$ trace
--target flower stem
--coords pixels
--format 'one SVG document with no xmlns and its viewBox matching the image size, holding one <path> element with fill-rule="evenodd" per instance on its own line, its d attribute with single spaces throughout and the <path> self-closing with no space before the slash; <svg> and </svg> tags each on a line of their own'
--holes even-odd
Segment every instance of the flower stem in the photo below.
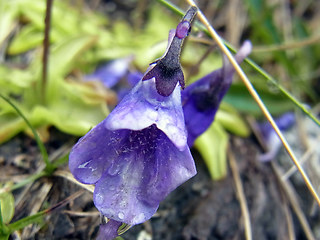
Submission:
<svg viewBox="0 0 320 240">
<path fill-rule="evenodd" d="M 0 189 L 0 194 L 4 192 L 10 192 L 20 188 L 44 176 L 46 176 L 49 174 L 44 170 L 41 171 L 35 174 L 30 175 L 30 176 L 23 180 L 9 187 L 6 187 L 2 189 Z"/>
<path fill-rule="evenodd" d="M 53 0 L 47 0 L 46 3 L 46 9 L 45 24 L 45 28 L 43 44 L 42 73 L 41 90 L 40 91 L 41 96 L 41 100 L 43 104 L 46 102 L 46 87 L 48 75 L 49 54 L 50 40 L 50 32 L 51 20 L 51 16 Z"/>
</svg>

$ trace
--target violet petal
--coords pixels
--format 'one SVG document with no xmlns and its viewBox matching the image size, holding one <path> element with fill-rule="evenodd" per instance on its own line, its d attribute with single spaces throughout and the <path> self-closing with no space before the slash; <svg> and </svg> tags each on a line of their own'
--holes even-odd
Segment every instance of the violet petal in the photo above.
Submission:
<svg viewBox="0 0 320 240">
<path fill-rule="evenodd" d="M 196 174 L 196 171 L 193 159 L 188 148 L 183 151 L 179 151 L 163 132 L 153 125 L 141 131 L 119 130 L 115 132 L 126 132 L 126 138 L 116 146 L 115 144 L 113 152 L 117 152 L 118 158 L 112 159 L 113 164 L 106 170 L 101 179 L 97 182 L 94 194 L 94 201 L 95 205 L 101 213 L 109 218 L 132 225 L 138 224 L 147 220 L 155 213 L 161 200 L 162 200 L 173 190 L 178 186 Z M 104 161 L 110 161 L 107 155 Z"/>
<path fill-rule="evenodd" d="M 105 65 L 97 69 L 94 73 L 90 74 L 85 77 L 85 80 L 90 81 L 94 80 L 98 80 L 102 82 L 106 87 L 110 88 L 114 86 L 119 82 L 122 77 L 124 77 L 128 70 L 129 65 L 133 58 L 132 59 L 132 56 L 129 57 L 113 60 Z"/>
<path fill-rule="evenodd" d="M 183 109 L 185 117 L 185 121 L 188 133 L 188 145 L 192 146 L 196 138 L 200 135 L 210 126 L 213 121 L 222 99 L 231 85 L 233 76 L 235 71 L 230 63 L 226 63 L 223 67 L 209 74 L 187 87 L 182 93 L 182 99 Z M 251 51 L 251 43 L 247 40 L 241 48 L 235 57 L 239 64 Z"/>
<path fill-rule="evenodd" d="M 158 94 L 155 85 L 155 80 L 153 79 L 149 81 L 140 81 L 132 90 L 118 105 L 109 115 L 105 123 L 106 128 L 110 130 L 126 129 L 135 130 L 140 130 L 148 127 L 156 123 L 157 128 L 163 131 L 168 137 L 180 150 L 184 150 L 187 145 L 187 136 L 181 104 L 181 99 L 180 90 L 177 86 L 169 97 L 164 97 Z"/>
<path fill-rule="evenodd" d="M 69 168 L 71 172 L 77 180 L 83 183 L 88 184 L 95 184 L 101 177 L 104 171 L 111 165 L 112 161 L 106 161 L 106 156 L 108 156 L 108 159 L 112 159 L 116 157 L 117 153 L 113 151 L 115 145 L 118 145 L 125 133 L 115 133 L 106 129 L 105 126 L 105 120 L 104 120 L 91 130 L 83 137 L 82 137 L 72 149 L 69 156 Z"/>
<path fill-rule="evenodd" d="M 258 129 L 259 129 L 266 144 L 269 150 L 265 153 L 260 155 L 258 159 L 262 162 L 266 162 L 270 161 L 275 158 L 278 152 L 282 145 L 281 141 L 269 122 L 265 122 L 258 124 Z M 293 112 L 287 112 L 275 119 L 275 122 L 279 129 L 282 131 L 288 130 L 295 122 L 295 116 Z"/>
</svg>

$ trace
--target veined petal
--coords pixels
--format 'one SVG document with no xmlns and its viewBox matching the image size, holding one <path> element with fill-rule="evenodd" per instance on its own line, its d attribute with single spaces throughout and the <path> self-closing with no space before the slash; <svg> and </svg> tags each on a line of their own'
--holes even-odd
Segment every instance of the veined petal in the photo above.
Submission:
<svg viewBox="0 0 320 240">
<path fill-rule="evenodd" d="M 126 134 L 126 132 L 114 132 L 109 130 L 105 128 L 105 120 L 104 120 L 91 130 L 83 137 L 82 137 L 72 149 L 69 156 L 69 168 L 71 172 L 77 180 L 83 183 L 88 184 L 93 184 L 97 182 L 101 177 L 105 170 L 112 165 L 112 159 L 116 158 L 118 154 L 114 149 L 115 147 L 119 145 Z"/>
<path fill-rule="evenodd" d="M 151 126 L 140 131 L 122 130 L 114 131 L 119 132 L 124 131 L 128 133 L 126 138 L 119 145 L 115 147 L 113 151 L 120 153 L 117 158 L 113 159 L 113 164 L 105 172 L 101 178 L 96 184 L 94 195 L 94 201 L 95 205 L 101 213 L 109 218 L 132 225 L 138 224 L 143 222 L 150 218 L 156 211 L 160 202 L 173 190 L 178 186 L 196 174 L 196 171 L 193 159 L 188 148 L 180 152 L 166 135 L 154 125 Z"/>
<path fill-rule="evenodd" d="M 187 135 L 185 127 L 184 118 L 181 103 L 181 97 L 178 85 L 170 96 L 166 97 L 159 95 L 155 87 L 155 78 L 147 81 L 140 81 L 132 90 L 118 105 L 109 115 L 106 120 L 105 125 L 107 129 L 112 130 L 126 129 L 135 130 L 140 130 L 148 127 L 154 124 L 167 135 L 169 139 L 173 142 L 175 146 L 181 150 L 185 149 L 187 145 Z"/>
</svg>

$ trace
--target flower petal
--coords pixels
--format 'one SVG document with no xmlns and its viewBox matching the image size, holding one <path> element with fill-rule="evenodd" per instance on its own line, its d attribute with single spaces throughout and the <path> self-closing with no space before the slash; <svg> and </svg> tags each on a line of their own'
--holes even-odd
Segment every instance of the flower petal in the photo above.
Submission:
<svg viewBox="0 0 320 240">
<path fill-rule="evenodd" d="M 193 159 L 188 148 L 183 151 L 179 151 L 166 135 L 154 125 L 140 131 L 120 130 L 128 132 L 127 138 L 114 151 L 121 152 L 115 160 L 111 167 L 107 169 L 101 178 L 96 184 L 94 195 L 94 201 L 95 205 L 101 213 L 109 218 L 132 225 L 141 223 L 149 219 L 156 211 L 160 202 L 173 190 L 178 186 L 196 174 L 196 171 Z"/>
<path fill-rule="evenodd" d="M 133 59 L 132 55 L 128 57 L 114 60 L 99 68 L 93 73 L 85 77 L 85 80 L 90 81 L 94 80 L 98 80 L 102 82 L 106 87 L 110 88 L 117 84 L 120 80 L 128 72 L 129 64 Z"/>
<path fill-rule="evenodd" d="M 196 138 L 200 135 L 210 126 L 213 121 L 222 99 L 228 90 L 232 82 L 233 75 L 235 71 L 230 63 L 226 62 L 223 67 L 209 74 L 187 87 L 182 93 L 182 101 L 186 127 L 188 132 L 188 145 L 192 146 Z M 239 64 L 251 51 L 251 44 L 249 41 L 245 41 L 243 45 L 235 57 Z"/>
<path fill-rule="evenodd" d="M 112 130 L 126 129 L 135 130 L 140 130 L 148 127 L 155 123 L 158 129 L 162 130 L 168 137 L 180 150 L 184 150 L 187 145 L 187 135 L 185 127 L 184 118 L 181 103 L 181 97 L 178 85 L 169 97 L 164 97 L 158 94 L 155 85 L 155 78 L 147 81 L 140 81 L 132 90 L 118 105 L 109 115 L 106 120 L 105 125 L 107 129 Z"/>
<path fill-rule="evenodd" d="M 111 219 L 105 224 L 101 224 L 99 230 L 98 235 L 96 239 L 97 240 L 111 240 L 117 237 L 118 235 L 118 231 L 119 227 L 123 224 L 120 222 L 115 221 Z"/>
<path fill-rule="evenodd" d="M 125 137 L 126 132 L 113 132 L 105 128 L 105 120 L 100 123 L 77 142 L 77 143 L 72 149 L 69 156 L 69 168 L 71 172 L 77 180 L 83 183 L 88 184 L 93 184 L 97 182 L 101 177 L 103 173 L 112 163 L 112 159 L 117 157 L 117 152 L 114 151 L 114 145 L 118 146 L 119 143 L 123 137 Z"/>
</svg>

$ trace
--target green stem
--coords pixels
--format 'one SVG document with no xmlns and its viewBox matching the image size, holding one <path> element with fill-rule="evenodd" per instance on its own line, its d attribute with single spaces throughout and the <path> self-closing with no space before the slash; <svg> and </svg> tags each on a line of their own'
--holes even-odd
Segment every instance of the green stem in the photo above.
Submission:
<svg viewBox="0 0 320 240">
<path fill-rule="evenodd" d="M 42 211 L 30 216 L 28 216 L 17 221 L 13 223 L 8 225 L 9 230 L 11 233 L 15 231 L 23 228 L 29 225 L 29 224 L 40 223 L 45 215 L 48 213 L 48 210 L 44 210 Z"/>
<path fill-rule="evenodd" d="M 53 162 L 53 164 L 57 169 L 57 167 L 62 165 L 68 162 L 69 157 L 69 153 L 67 154 Z"/>
<path fill-rule="evenodd" d="M 44 145 L 39 136 L 34 128 L 28 120 L 16 105 L 8 98 L 4 96 L 0 93 L 0 97 L 13 107 L 18 114 L 19 115 L 20 115 L 31 130 L 35 138 L 37 144 L 41 153 L 44 163 L 45 161 L 46 167 L 46 171 L 51 174 L 54 169 L 54 166 L 49 160 L 48 154 Z"/>
<path fill-rule="evenodd" d="M 183 16 L 184 14 L 182 10 L 178 7 L 170 2 L 171 1 L 161 0 L 156 0 L 165 6 L 169 9 L 176 13 L 177 14 Z"/>
<path fill-rule="evenodd" d="M 32 182 L 33 182 L 38 179 L 45 176 L 48 176 L 48 173 L 44 170 L 40 172 L 32 175 L 16 184 L 13 185 L 13 186 L 6 188 L 5 187 L 3 191 L 8 192 L 13 191 L 22 187 Z"/>
<path fill-rule="evenodd" d="M 277 82 L 274 78 L 255 63 L 247 57 L 244 61 L 249 64 L 252 68 L 263 76 L 263 77 L 277 88 L 299 108 L 316 124 L 320 127 L 320 121 L 301 103 L 290 93 L 279 84 Z M 184 12 L 179 8 L 173 4 L 169 1 L 165 0 L 157 0 L 158 2 L 162 4 L 175 13 L 181 16 L 183 16 Z M 210 36 L 209 32 L 208 31 L 204 25 L 197 21 L 196 20 L 195 24 L 200 30 L 204 32 L 209 36 Z M 225 41 L 224 40 L 224 44 L 228 47 L 227 48 L 233 52 L 236 52 L 234 46 L 233 48 L 230 44 Z"/>
</svg>

